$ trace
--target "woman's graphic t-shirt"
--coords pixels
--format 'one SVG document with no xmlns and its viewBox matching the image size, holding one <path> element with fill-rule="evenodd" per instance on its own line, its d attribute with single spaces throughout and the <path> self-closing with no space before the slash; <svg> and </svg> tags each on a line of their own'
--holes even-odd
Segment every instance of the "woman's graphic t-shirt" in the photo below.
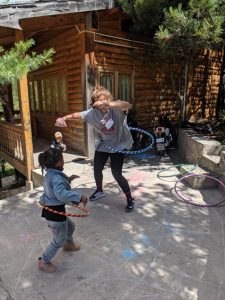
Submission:
<svg viewBox="0 0 225 300">
<path fill-rule="evenodd" d="M 85 122 L 90 123 L 94 128 L 96 132 L 97 141 L 96 146 L 96 151 L 109 152 L 114 152 L 105 148 L 101 141 L 104 141 L 108 145 L 115 148 L 120 150 L 129 149 L 132 147 L 133 141 L 130 131 L 127 125 L 126 118 L 123 111 L 116 109 L 110 109 L 106 112 L 102 112 L 101 110 L 91 108 L 91 109 L 81 112 L 81 116 Z"/>
</svg>

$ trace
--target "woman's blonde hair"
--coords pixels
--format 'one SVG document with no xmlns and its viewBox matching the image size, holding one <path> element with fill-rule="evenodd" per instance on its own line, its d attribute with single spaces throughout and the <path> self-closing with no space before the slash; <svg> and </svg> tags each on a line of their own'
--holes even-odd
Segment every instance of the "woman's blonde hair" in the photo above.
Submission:
<svg viewBox="0 0 225 300">
<path fill-rule="evenodd" d="M 96 86 L 94 90 L 92 91 L 91 98 L 91 106 L 97 101 L 99 97 L 103 95 L 107 100 L 112 101 L 113 99 L 112 95 L 109 90 L 108 91 L 105 87 L 101 86 Z"/>
</svg>

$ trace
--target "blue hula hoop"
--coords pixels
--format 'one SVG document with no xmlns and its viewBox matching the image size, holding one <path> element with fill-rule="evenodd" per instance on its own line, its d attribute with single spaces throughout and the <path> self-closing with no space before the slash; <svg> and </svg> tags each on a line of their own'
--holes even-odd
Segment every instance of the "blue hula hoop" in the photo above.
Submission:
<svg viewBox="0 0 225 300">
<path fill-rule="evenodd" d="M 193 171 L 198 167 L 198 163 L 194 164 L 178 164 L 172 165 L 167 168 L 164 168 L 160 170 L 157 174 L 157 177 L 160 179 L 164 178 L 168 178 L 181 175 L 182 174 L 188 174 L 193 172 L 191 171 Z M 172 168 L 175 167 L 175 168 L 177 167 L 181 167 L 184 166 L 191 166 L 192 168 L 188 171 L 186 171 L 182 173 L 179 170 L 178 172 L 171 175 L 161 175 L 161 173 L 168 171 Z"/>
<path fill-rule="evenodd" d="M 150 133 L 142 129 L 131 127 L 129 127 L 130 132 L 131 131 L 135 131 L 140 132 L 148 136 L 149 142 L 150 140 L 150 145 L 149 145 L 143 149 L 139 150 L 130 151 L 128 150 L 120 150 L 108 145 L 103 141 L 102 142 L 105 147 L 106 148 L 111 151 L 124 154 L 134 155 L 138 154 L 143 153 L 153 148 L 154 142 L 154 136 Z"/>
</svg>

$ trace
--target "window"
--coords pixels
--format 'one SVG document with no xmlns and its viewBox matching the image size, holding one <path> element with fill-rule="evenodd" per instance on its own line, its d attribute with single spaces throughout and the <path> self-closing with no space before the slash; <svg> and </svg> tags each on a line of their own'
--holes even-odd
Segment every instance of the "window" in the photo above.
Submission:
<svg viewBox="0 0 225 300">
<path fill-rule="evenodd" d="M 46 109 L 49 113 L 51 110 L 51 83 L 49 79 L 48 78 L 45 82 L 45 87 L 46 87 L 45 91 L 46 93 L 45 92 L 46 100 Z"/>
<path fill-rule="evenodd" d="M 64 77 L 61 81 L 61 91 L 62 107 L 62 112 L 65 113 L 67 112 L 67 94 L 66 85 L 66 81 Z"/>
<path fill-rule="evenodd" d="M 29 95 L 31 110 L 34 111 L 45 111 L 53 113 L 61 114 L 67 112 L 67 94 L 66 77 L 60 75 L 53 77 L 49 77 L 38 80 L 29 81 Z"/>
<path fill-rule="evenodd" d="M 19 99 L 18 95 L 19 95 L 18 87 L 18 83 L 17 81 L 13 81 L 12 84 L 12 89 L 13 105 L 14 111 L 18 111 L 20 110 L 19 103 Z"/>
<path fill-rule="evenodd" d="M 58 87 L 58 81 L 57 79 L 53 79 L 53 93 L 55 108 L 55 112 L 58 113 L 59 111 L 59 102 Z"/>
<path fill-rule="evenodd" d="M 119 74 L 118 86 L 118 99 L 126 101 L 131 102 L 131 76 L 126 74 Z"/>
<path fill-rule="evenodd" d="M 45 84 L 44 80 L 41 80 L 41 92 L 42 106 L 42 110 L 45 111 L 46 109 L 46 101 L 45 88 Z"/>
<path fill-rule="evenodd" d="M 116 71 L 114 72 L 100 72 L 99 77 L 98 84 L 105 87 L 106 88 L 110 91 L 115 99 L 118 99 L 130 102 L 131 104 L 132 100 L 132 74 L 130 73 L 124 73 Z"/>
<path fill-rule="evenodd" d="M 112 74 L 106 73 L 101 73 L 100 76 L 100 85 L 105 87 L 106 88 L 113 94 L 114 94 L 113 88 L 114 84 L 113 86 L 114 79 Z"/>
<path fill-rule="evenodd" d="M 40 107 L 39 106 L 39 102 L 38 89 L 38 85 L 37 81 L 34 81 L 33 85 L 34 91 L 35 108 L 36 111 L 39 111 Z"/>
<path fill-rule="evenodd" d="M 29 90 L 29 95 L 30 103 L 31 111 L 34 111 L 35 110 L 34 101 L 33 85 L 33 82 L 31 81 L 29 81 L 29 88 L 28 92 Z"/>
</svg>

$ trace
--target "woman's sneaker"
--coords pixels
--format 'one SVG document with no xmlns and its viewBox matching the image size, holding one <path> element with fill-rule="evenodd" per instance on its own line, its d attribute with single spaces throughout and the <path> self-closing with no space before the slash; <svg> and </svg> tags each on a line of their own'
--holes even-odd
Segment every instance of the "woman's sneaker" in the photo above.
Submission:
<svg viewBox="0 0 225 300">
<path fill-rule="evenodd" d="M 126 211 L 128 212 L 132 212 L 134 209 L 135 203 L 133 198 L 132 198 L 128 200 L 127 201 Z"/>
<path fill-rule="evenodd" d="M 89 198 L 90 201 L 94 201 L 99 199 L 105 197 L 105 194 L 103 192 L 96 190 Z"/>
<path fill-rule="evenodd" d="M 38 265 L 39 269 L 43 271 L 44 272 L 48 273 L 52 273 L 56 271 L 56 267 L 50 262 L 44 262 L 41 258 L 40 256 L 38 260 Z"/>
</svg>

